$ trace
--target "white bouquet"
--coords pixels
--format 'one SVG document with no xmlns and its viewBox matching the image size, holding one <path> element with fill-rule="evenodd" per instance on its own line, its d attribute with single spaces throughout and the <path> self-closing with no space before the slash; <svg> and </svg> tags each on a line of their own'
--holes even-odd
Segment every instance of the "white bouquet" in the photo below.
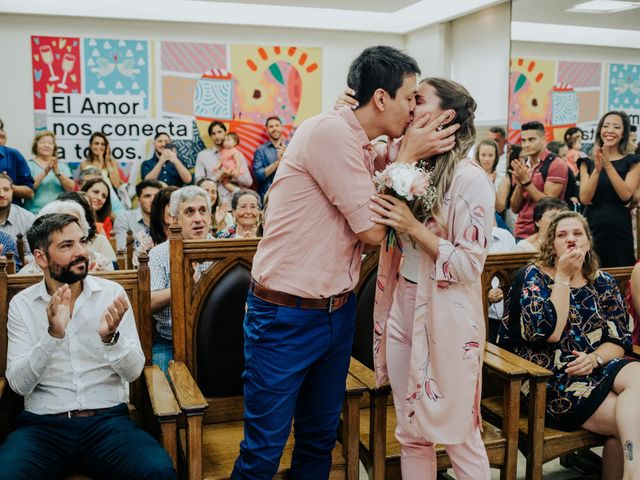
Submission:
<svg viewBox="0 0 640 480">
<path fill-rule="evenodd" d="M 376 172 L 374 176 L 374 182 L 378 193 L 388 194 L 405 201 L 412 202 L 421 202 L 423 210 L 427 211 L 431 209 L 434 203 L 436 196 L 436 192 L 435 188 L 431 183 L 431 173 L 420 167 L 415 163 L 411 164 L 401 163 L 391 163 L 382 171 Z M 394 229 L 389 229 L 387 237 L 387 247 L 395 244 L 396 236 Z"/>
</svg>

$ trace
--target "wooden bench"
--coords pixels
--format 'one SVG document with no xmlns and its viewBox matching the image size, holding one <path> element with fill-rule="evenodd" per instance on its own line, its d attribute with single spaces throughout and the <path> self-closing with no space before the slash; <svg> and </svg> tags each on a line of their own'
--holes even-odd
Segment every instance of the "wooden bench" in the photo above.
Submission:
<svg viewBox="0 0 640 480">
<path fill-rule="evenodd" d="M 171 277 L 171 293 L 174 361 L 170 363 L 169 374 L 179 403 L 186 417 L 185 427 L 181 432 L 180 455 L 184 460 L 186 477 L 190 479 L 226 479 L 230 477 L 243 435 L 243 418 L 242 373 L 244 369 L 244 356 L 243 323 L 252 262 L 259 239 L 207 240 L 182 240 L 179 227 L 172 226 L 170 237 Z M 359 406 L 364 387 L 357 379 L 348 377 L 341 429 L 339 435 L 343 444 L 334 448 L 330 478 L 356 480 L 359 474 L 358 462 Z M 293 447 L 293 439 L 291 435 L 284 450 L 276 478 L 287 478 Z M 193 264 L 199 262 L 212 262 L 197 282 L 193 274 Z"/>
<path fill-rule="evenodd" d="M 518 422 L 519 448 L 526 456 L 527 466 L 526 479 L 531 480 L 538 480 L 542 478 L 542 465 L 548 461 L 582 449 L 603 445 L 605 438 L 594 433 L 581 429 L 570 432 L 561 431 L 545 426 L 546 396 L 547 381 L 553 373 L 492 344 L 487 344 L 487 350 L 497 355 L 504 360 L 526 371 L 530 391 L 528 412 L 523 412 Z M 482 285 L 487 293 L 491 287 L 491 280 L 494 276 L 500 279 L 500 286 L 503 290 L 505 298 L 516 272 L 521 268 L 531 262 L 533 258 L 532 254 L 510 254 L 493 254 L 488 256 L 482 276 Z M 501 410 L 502 401 L 500 397 L 494 396 L 483 399 L 482 404 L 487 418 L 495 423 L 501 421 L 503 414 Z M 606 269 L 619 282 L 621 293 L 624 295 L 632 271 L 632 267 Z M 485 300 L 485 318 L 487 318 L 488 305 Z"/>
<path fill-rule="evenodd" d="M 361 436 L 360 447 L 361 459 L 367 470 L 370 478 L 375 480 L 396 479 L 401 477 L 400 464 L 400 445 L 394 434 L 396 420 L 390 386 L 386 385 L 376 389 L 373 368 L 373 304 L 375 291 L 378 256 L 377 253 L 366 256 L 363 263 L 356 293 L 358 298 L 356 328 L 351 373 L 367 386 L 367 404 L 361 406 Z M 483 368 L 484 383 L 493 382 L 492 390 L 499 388 L 503 401 L 501 406 L 502 420 L 498 425 L 483 421 L 483 432 L 482 436 L 491 466 L 500 468 L 502 479 L 515 479 L 517 462 L 517 426 L 521 383 L 526 374 L 525 370 L 503 360 L 493 352 L 486 350 Z M 443 446 L 436 446 L 438 470 L 445 470 L 451 467 L 451 462 Z"/>
<path fill-rule="evenodd" d="M 95 275 L 118 283 L 125 289 L 131 303 L 141 344 L 145 357 L 145 365 L 142 376 L 130 384 L 130 409 L 134 418 L 151 433 L 157 432 L 159 423 L 160 436 L 159 440 L 172 459 L 174 465 L 177 469 L 177 419 L 181 412 L 166 378 L 157 366 L 153 366 L 151 360 L 152 330 L 150 304 L 150 281 L 148 265 L 148 258 L 145 254 L 141 259 L 140 269 L 114 272 L 101 272 Z M 7 332 L 7 319 L 10 300 L 19 292 L 43 279 L 42 275 L 7 275 L 5 260 L 0 260 L 0 394 L 2 398 L 2 405 L 0 409 L 4 434 L 8 433 L 11 421 L 22 408 L 22 399 L 8 388 L 4 376 L 6 368 L 8 339 Z"/>
</svg>

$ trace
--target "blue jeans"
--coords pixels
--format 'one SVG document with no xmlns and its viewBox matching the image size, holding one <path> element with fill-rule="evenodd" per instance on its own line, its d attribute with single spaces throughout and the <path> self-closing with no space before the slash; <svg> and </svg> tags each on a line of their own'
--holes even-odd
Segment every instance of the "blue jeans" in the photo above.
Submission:
<svg viewBox="0 0 640 480">
<path fill-rule="evenodd" d="M 168 364 L 173 359 L 172 340 L 163 337 L 157 334 L 153 340 L 152 349 L 152 362 L 154 365 L 158 365 L 168 378 Z"/>
<path fill-rule="evenodd" d="M 97 479 L 177 479 L 171 459 L 159 443 L 149 434 L 135 425 L 128 417 L 128 408 L 124 403 L 91 417 L 61 418 L 45 415 L 38 415 L 23 411 L 18 416 L 17 427 L 0 447 L 0 479 L 14 480 L 25 479 L 51 479 L 64 478 L 71 473 L 81 473 Z"/>
<path fill-rule="evenodd" d="M 284 446 L 290 434 L 292 419 L 295 423 L 294 437 L 295 441 L 290 478 L 298 480 L 319 480 L 328 478 L 331 465 L 331 452 L 335 446 L 338 422 L 343 402 L 355 324 L 355 296 L 351 295 L 346 305 L 330 314 L 325 310 L 310 310 L 288 307 L 281 307 L 259 299 L 249 292 L 247 312 L 244 323 L 245 344 L 244 401 L 244 438 L 240 446 L 240 454 L 235 464 L 231 479 L 271 480 L 277 471 Z"/>
</svg>

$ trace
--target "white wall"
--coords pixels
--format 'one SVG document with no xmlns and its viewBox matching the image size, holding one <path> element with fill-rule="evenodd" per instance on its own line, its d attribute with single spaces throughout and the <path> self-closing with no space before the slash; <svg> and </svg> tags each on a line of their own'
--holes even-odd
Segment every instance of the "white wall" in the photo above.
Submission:
<svg viewBox="0 0 640 480">
<path fill-rule="evenodd" d="M 448 77 L 450 74 L 450 54 L 448 56 L 450 23 L 446 23 L 428 26 L 412 32 L 406 36 L 406 49 L 407 53 L 416 59 L 422 72 L 422 77 Z"/>
<path fill-rule="evenodd" d="M 477 102 L 476 123 L 480 125 L 506 125 L 508 104 L 508 85 L 510 30 L 510 3 L 504 3 L 455 20 L 451 24 L 451 37 L 449 53 L 451 60 L 450 77 L 465 86 Z"/>
<path fill-rule="evenodd" d="M 400 35 L 293 29 L 223 26 L 202 24 L 85 19 L 80 18 L 14 15 L 1 15 L 0 20 L 0 44 L 2 48 L 2 64 L 6 71 L 0 76 L 0 117 L 6 122 L 8 145 L 17 148 L 26 155 L 30 150 L 34 129 L 33 96 L 30 41 L 31 34 L 47 35 L 123 37 L 136 39 L 231 43 L 241 44 L 296 45 L 319 47 L 323 48 L 322 81 L 322 103 L 324 111 L 332 108 L 335 98 L 344 88 L 350 62 L 366 47 L 377 44 L 385 44 L 404 49 L 404 37 Z"/>
</svg>

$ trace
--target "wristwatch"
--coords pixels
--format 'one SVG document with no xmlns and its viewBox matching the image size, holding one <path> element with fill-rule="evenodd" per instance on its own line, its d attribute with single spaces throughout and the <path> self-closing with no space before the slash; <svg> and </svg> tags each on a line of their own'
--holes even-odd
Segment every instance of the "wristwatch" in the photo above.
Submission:
<svg viewBox="0 0 640 480">
<path fill-rule="evenodd" d="M 597 363 L 598 367 L 602 367 L 606 364 L 605 363 L 602 357 L 600 357 L 597 353 L 593 352 L 594 355 Z"/>
<path fill-rule="evenodd" d="M 116 344 L 119 338 L 119 331 L 116 330 L 112 335 L 110 340 L 106 342 L 103 340 L 102 342 L 104 346 L 112 346 Z"/>
</svg>

